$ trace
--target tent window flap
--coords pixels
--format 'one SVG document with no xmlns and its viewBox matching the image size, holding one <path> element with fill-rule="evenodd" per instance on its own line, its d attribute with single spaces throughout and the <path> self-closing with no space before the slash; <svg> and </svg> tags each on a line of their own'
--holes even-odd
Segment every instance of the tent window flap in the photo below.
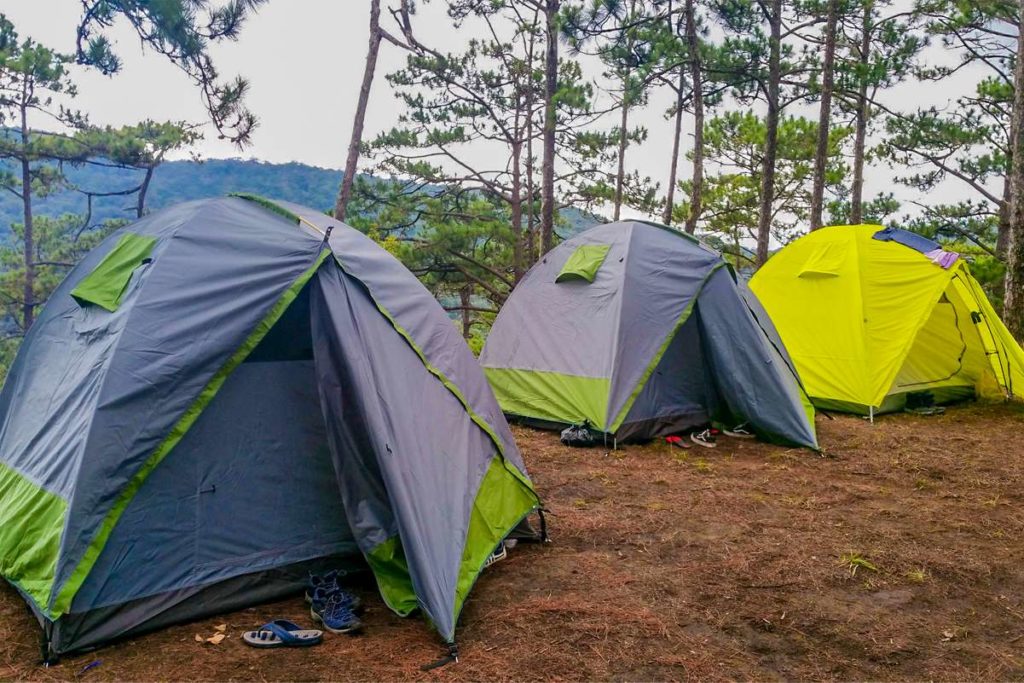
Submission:
<svg viewBox="0 0 1024 683">
<path fill-rule="evenodd" d="M 71 294 L 81 305 L 94 304 L 112 312 L 118 308 L 134 270 L 148 259 L 156 242 L 155 238 L 126 232 L 120 239 L 115 246 L 103 259 L 96 268 L 80 281 Z"/>
<path fill-rule="evenodd" d="M 568 259 L 556 278 L 556 282 L 560 283 L 571 280 L 584 280 L 592 283 L 605 259 L 611 245 L 589 244 L 579 246 Z"/>
</svg>

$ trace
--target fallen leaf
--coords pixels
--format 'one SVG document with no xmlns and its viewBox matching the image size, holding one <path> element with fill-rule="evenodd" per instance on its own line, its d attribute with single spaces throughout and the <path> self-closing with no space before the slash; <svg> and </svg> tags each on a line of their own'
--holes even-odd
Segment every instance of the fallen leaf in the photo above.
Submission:
<svg viewBox="0 0 1024 683">
<path fill-rule="evenodd" d="M 204 642 L 204 638 L 200 635 L 199 634 L 195 634 L 194 638 L 196 642 Z"/>
<path fill-rule="evenodd" d="M 223 633 L 218 633 L 206 639 L 206 642 L 212 644 L 216 645 L 221 643 L 227 636 Z"/>
<path fill-rule="evenodd" d="M 226 631 L 227 625 L 225 624 L 219 624 L 221 625 L 217 625 L 214 627 L 216 631 L 222 632 Z"/>
<path fill-rule="evenodd" d="M 953 640 L 955 636 L 955 633 L 951 631 L 943 631 L 942 634 L 943 638 L 943 642 L 947 642 Z"/>
</svg>

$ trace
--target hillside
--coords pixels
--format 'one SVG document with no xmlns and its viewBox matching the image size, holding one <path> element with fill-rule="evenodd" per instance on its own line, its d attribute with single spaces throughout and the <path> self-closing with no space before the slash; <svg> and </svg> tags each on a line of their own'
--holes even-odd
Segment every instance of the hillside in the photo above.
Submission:
<svg viewBox="0 0 1024 683">
<path fill-rule="evenodd" d="M 175 161 L 166 163 L 156 170 L 146 205 L 152 211 L 184 201 L 239 192 L 247 192 L 291 201 L 312 207 L 326 209 L 332 207 L 342 174 L 340 170 L 328 169 L 297 163 L 275 164 L 252 160 L 230 159 L 212 159 L 201 162 Z M 90 191 L 110 191 L 129 188 L 137 184 L 142 176 L 139 172 L 92 166 L 68 170 L 68 176 L 77 186 Z M 37 214 L 55 215 L 86 212 L 86 198 L 81 193 L 68 191 L 37 201 L 35 205 Z M 109 197 L 94 199 L 94 220 L 113 218 L 130 218 L 134 216 L 133 197 Z M 6 235 L 11 223 L 21 221 L 21 206 L 17 198 L 5 192 L 0 198 L 0 235 Z M 599 221 L 576 210 L 568 210 L 562 214 L 570 224 L 569 234 L 573 234 Z"/>
</svg>

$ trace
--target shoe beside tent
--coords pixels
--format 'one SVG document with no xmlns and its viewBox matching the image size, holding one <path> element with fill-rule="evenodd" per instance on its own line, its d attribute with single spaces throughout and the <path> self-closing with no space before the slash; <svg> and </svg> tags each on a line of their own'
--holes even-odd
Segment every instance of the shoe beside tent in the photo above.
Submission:
<svg viewBox="0 0 1024 683">
<path fill-rule="evenodd" d="M 746 422 L 764 439 L 816 448 L 812 410 L 805 401 L 768 317 L 748 306 L 743 290 L 720 255 L 684 233 L 657 224 L 629 221 L 595 227 L 553 249 L 525 275 L 497 316 L 480 359 L 504 412 L 546 426 L 588 422 L 593 428 L 619 439 L 651 438 L 715 420 L 735 424 Z"/>
<path fill-rule="evenodd" d="M 962 259 L 941 249 L 937 243 L 910 232 L 869 225 L 825 227 L 800 238 L 777 253 L 754 276 L 749 284 L 773 319 L 812 400 L 820 407 L 866 414 L 902 409 L 910 393 L 927 392 L 939 403 L 972 397 L 1007 398 L 1024 388 L 1024 351 L 1013 339 Z"/>
<path fill-rule="evenodd" d="M 295 205 L 235 197 L 185 203 L 152 215 L 115 233 L 82 261 L 56 290 L 24 342 L 0 396 L 0 573 L 21 591 L 44 627 L 48 658 L 175 621 L 191 619 L 294 593 L 311 567 L 365 557 L 388 606 L 404 616 L 419 606 L 448 643 L 465 600 L 490 553 L 539 504 L 508 426 L 472 354 L 438 303 L 401 264 L 364 235 L 318 212 Z"/>
</svg>

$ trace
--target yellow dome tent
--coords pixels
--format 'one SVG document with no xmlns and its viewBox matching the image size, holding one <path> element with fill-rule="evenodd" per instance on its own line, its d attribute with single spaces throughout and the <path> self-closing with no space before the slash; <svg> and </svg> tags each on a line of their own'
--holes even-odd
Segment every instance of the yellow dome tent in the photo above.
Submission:
<svg viewBox="0 0 1024 683">
<path fill-rule="evenodd" d="M 1009 398 L 1024 390 L 1024 350 L 1012 338 L 963 260 L 940 249 L 939 245 L 913 233 L 869 225 L 828 227 L 808 234 L 778 252 L 755 275 L 749 285 L 770 314 L 813 402 L 819 407 L 869 414 L 902 409 L 909 393 L 929 391 L 939 403 L 970 397 Z"/>
</svg>

